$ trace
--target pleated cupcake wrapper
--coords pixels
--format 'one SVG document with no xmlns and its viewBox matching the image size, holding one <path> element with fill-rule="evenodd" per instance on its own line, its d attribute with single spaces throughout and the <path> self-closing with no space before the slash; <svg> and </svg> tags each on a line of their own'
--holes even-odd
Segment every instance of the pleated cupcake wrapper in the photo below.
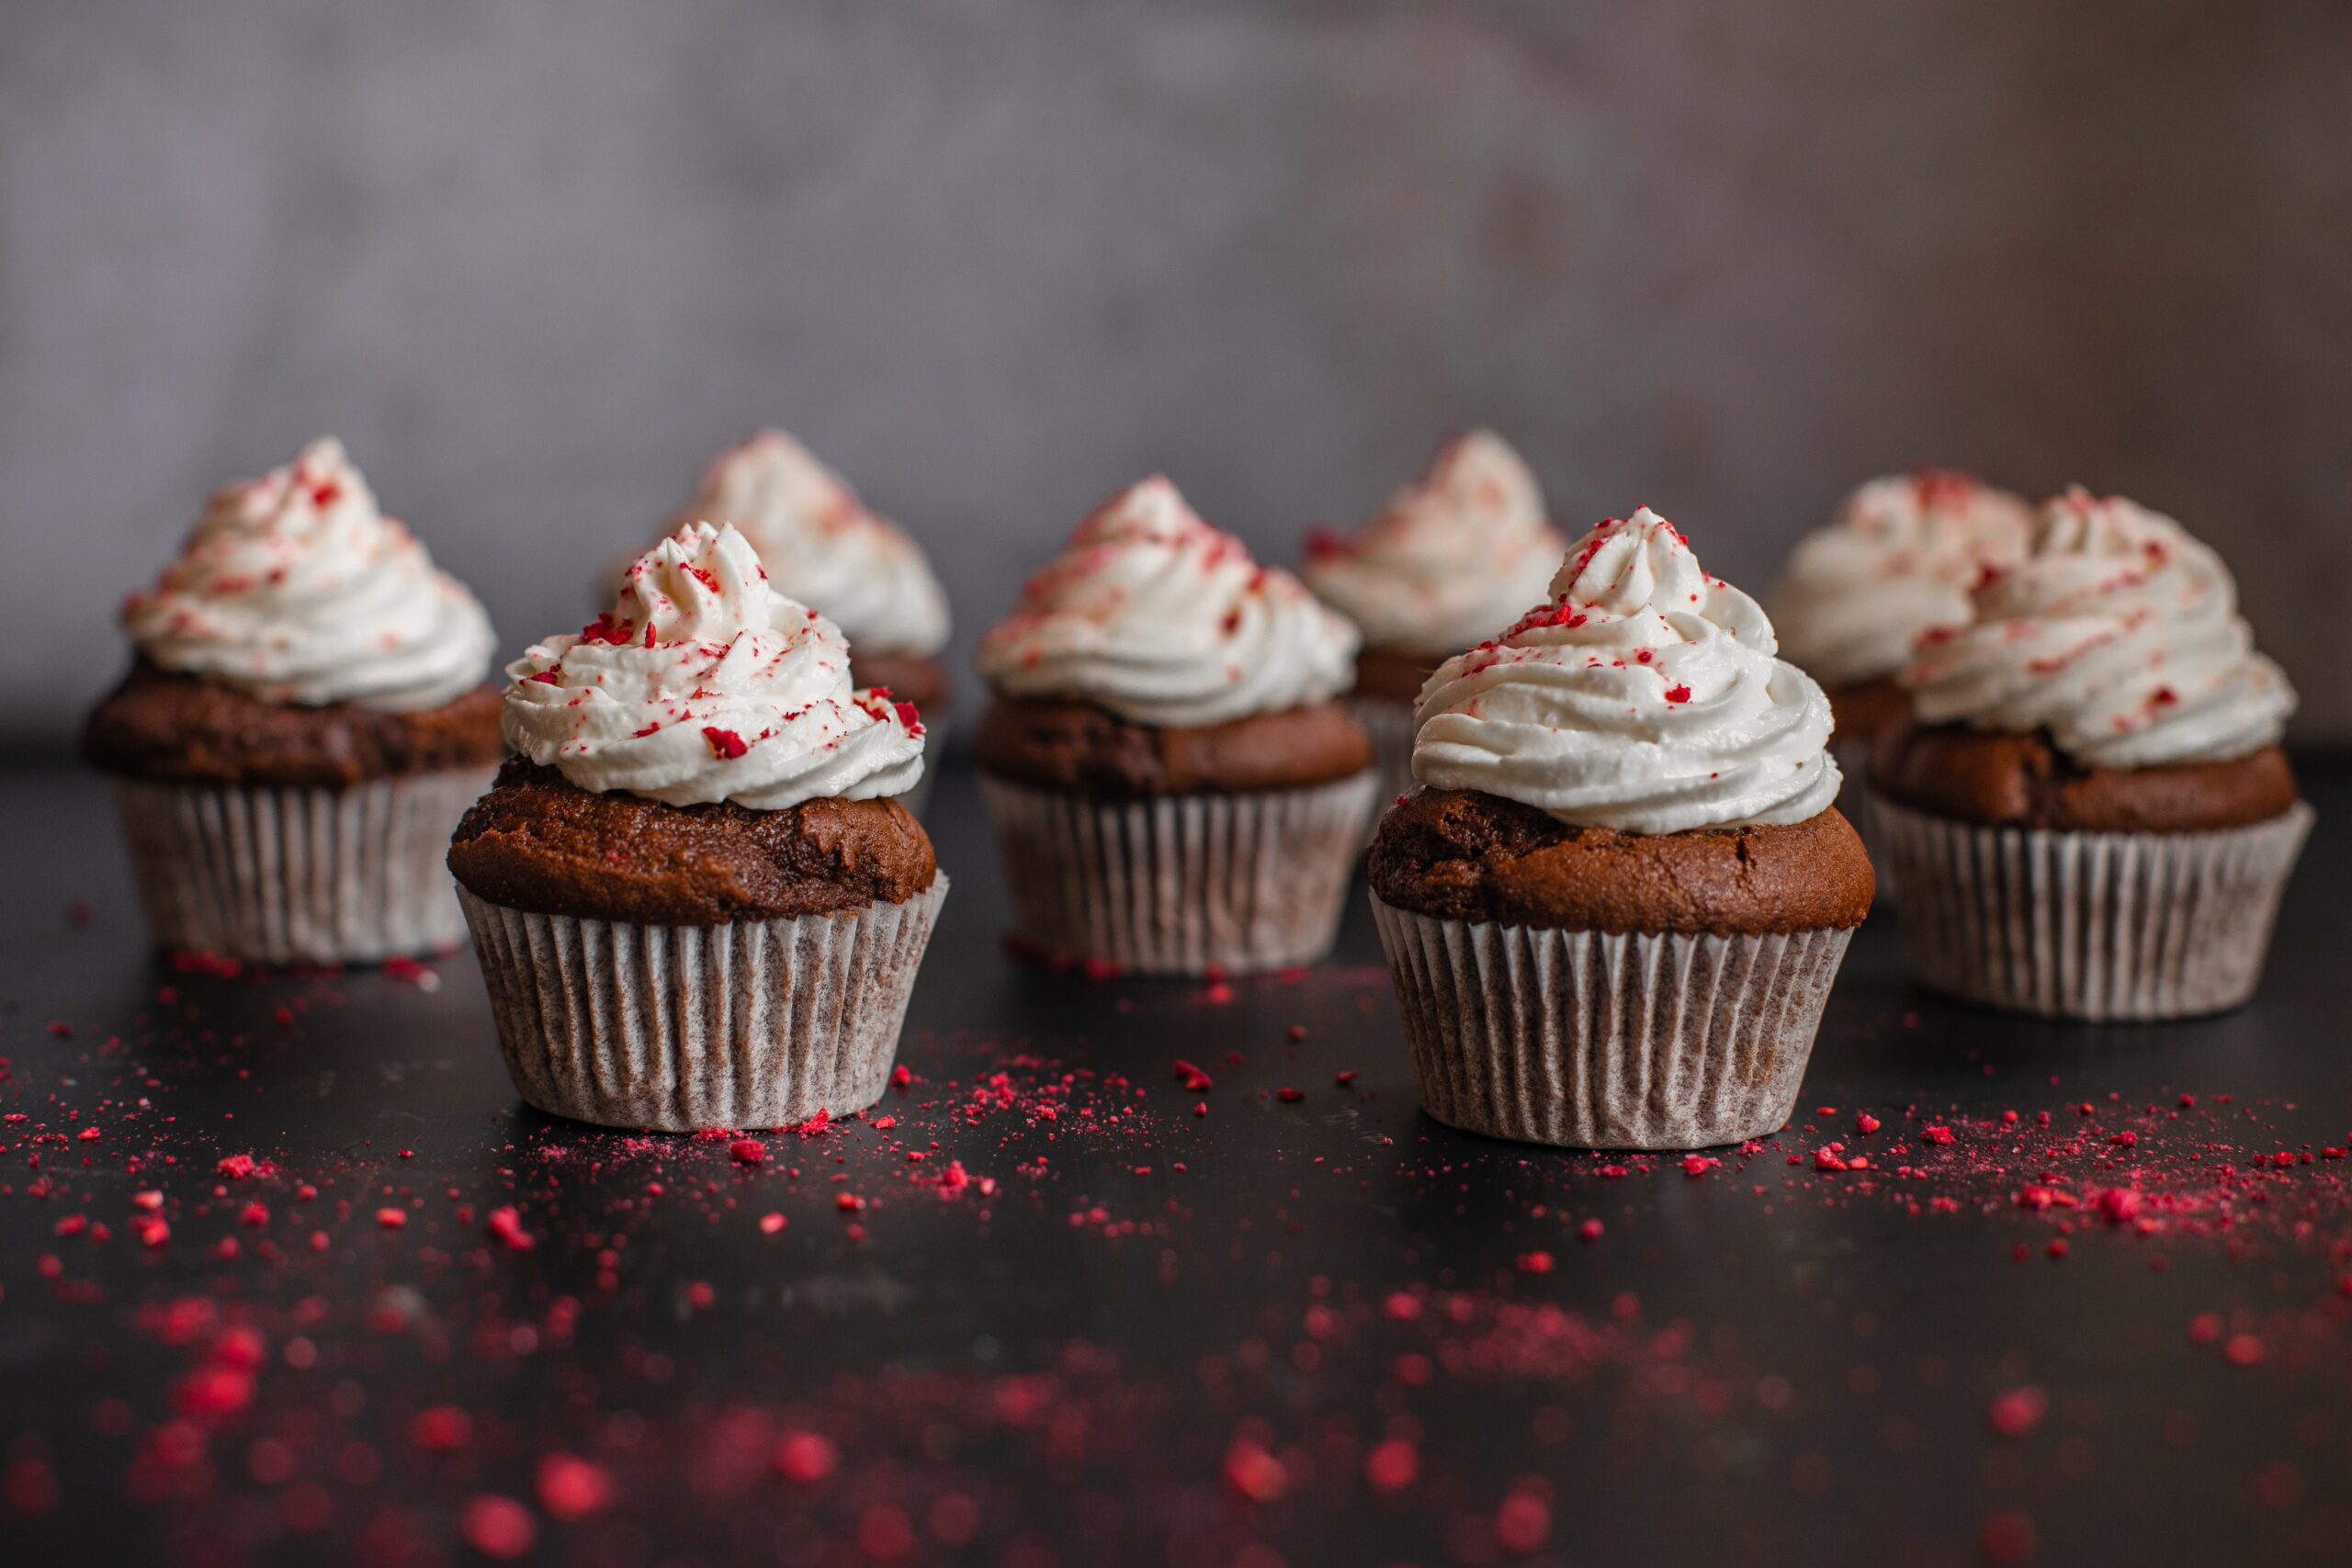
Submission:
<svg viewBox="0 0 2352 1568">
<path fill-rule="evenodd" d="M 1377 785 L 1369 770 L 1351 778 L 1315 787 L 1235 795 L 1193 795 L 1117 804 L 1029 787 L 983 774 L 980 785 L 997 833 L 1016 920 L 1023 934 L 1058 956 L 1106 960 L 1132 972 L 1153 974 L 1256 971 L 1316 961 L 1330 950 Z"/>
<path fill-rule="evenodd" d="M 519 911 L 458 890 L 474 939 L 510 1076 L 524 1100 L 548 1113 L 606 1126 L 673 1132 L 775 1128 L 860 1111 L 878 1101 L 887 1088 L 910 991 L 949 883 L 940 874 L 928 891 L 898 904 L 876 903 L 847 913 L 709 926 L 638 924 Z"/>
<path fill-rule="evenodd" d="M 1920 813 L 1874 795 L 1870 802 L 1874 850 L 1901 883 L 1900 919 L 1910 965 L 1924 984 L 1958 997 L 2018 1011 L 2093 1021 L 2165 1020 L 2215 1012 L 2244 1003 L 2257 983 L 2282 894 L 2315 815 L 2304 803 L 2268 821 L 2226 830 L 2184 833 L 2099 833 L 1985 827 Z"/>
<path fill-rule="evenodd" d="M 450 837 L 464 813 L 490 785 L 494 769 L 481 768 L 395 776 L 340 789 L 196 785 L 117 778 L 114 788 L 141 899 L 155 942 L 169 949 L 211 953 L 251 962 L 361 962 L 433 951 L 459 943 L 466 931 L 445 861 Z"/>
<path fill-rule="evenodd" d="M 1374 913 L 1390 964 L 1422 1104 L 1431 1117 L 1466 1132 L 1573 1148 L 1674 1150 L 1726 1145 L 1778 1132 L 1793 1110 L 1826 998 L 1852 933 L 1844 929 L 1755 935 L 1618 934 L 1440 919 L 1389 906 L 1374 895 Z"/>
<path fill-rule="evenodd" d="M 1412 703 L 1393 698 L 1358 695 L 1348 698 L 1348 709 L 1369 734 L 1374 749 L 1376 791 L 1365 834 L 1368 842 L 1383 816 L 1398 796 L 1409 794 L 1415 787 L 1411 766 L 1414 736 Z"/>
</svg>

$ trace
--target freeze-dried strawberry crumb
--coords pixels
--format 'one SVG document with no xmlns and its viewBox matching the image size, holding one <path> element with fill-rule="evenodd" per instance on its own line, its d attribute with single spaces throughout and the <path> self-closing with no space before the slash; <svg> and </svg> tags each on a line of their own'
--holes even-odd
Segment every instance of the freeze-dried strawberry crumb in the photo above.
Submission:
<svg viewBox="0 0 2352 1568">
<path fill-rule="evenodd" d="M 1507 1551 L 1522 1555 L 1539 1551 L 1547 1541 L 1552 1526 L 1548 1484 L 1532 1476 L 1517 1482 L 1498 1508 L 1494 1523 L 1495 1541 Z"/>
<path fill-rule="evenodd" d="M 614 1490 L 611 1475 L 604 1465 L 559 1451 L 543 1456 L 537 1469 L 537 1487 L 541 1505 L 549 1516 L 560 1520 L 578 1519 L 602 1511 L 611 1505 Z"/>
<path fill-rule="evenodd" d="M 511 1206 L 503 1206 L 492 1210 L 486 1218 L 486 1234 L 511 1250 L 529 1250 L 536 1245 L 535 1239 L 525 1227 L 517 1209 Z"/>
<path fill-rule="evenodd" d="M 467 1543 L 482 1555 L 501 1562 L 521 1559 L 532 1550 L 537 1535 L 537 1522 L 527 1508 L 511 1497 L 484 1493 L 469 1499 L 460 1516 L 459 1529 Z"/>
<path fill-rule="evenodd" d="M 703 727 L 702 733 L 715 756 L 724 760 L 737 760 L 747 754 L 748 746 L 737 732 L 714 727 Z"/>
<path fill-rule="evenodd" d="M 1412 1484 L 1419 1474 L 1419 1455 L 1414 1444 L 1392 1438 L 1375 1446 L 1367 1457 L 1364 1469 L 1367 1481 L 1376 1489 L 1385 1492 L 1399 1491 Z"/>
<path fill-rule="evenodd" d="M 2040 1425 L 2048 1410 L 2048 1397 L 2040 1388 L 2029 1385 L 2002 1393 L 1993 1399 L 1987 1408 L 1987 1420 L 1993 1430 L 2003 1438 L 2014 1439 L 2025 1437 Z"/>
<path fill-rule="evenodd" d="M 756 1167 L 764 1163 L 768 1156 L 767 1147 L 756 1140 L 745 1138 L 732 1141 L 729 1145 L 729 1156 L 735 1163 L 749 1167 Z"/>
<path fill-rule="evenodd" d="M 821 1482 L 832 1473 L 838 1462 L 838 1451 L 832 1441 L 820 1433 L 795 1431 L 785 1434 L 777 1444 L 773 1456 L 773 1467 L 780 1477 L 796 1484 L 808 1485 Z"/>
<path fill-rule="evenodd" d="M 1555 1258 L 1550 1252 L 1543 1250 L 1534 1250 L 1520 1254 L 1514 1264 L 1519 1272 L 1538 1275 L 1551 1273 L 1555 1267 Z"/>
<path fill-rule="evenodd" d="M 1269 1504 L 1279 1500 L 1288 1489 L 1289 1478 L 1284 1465 L 1257 1441 L 1246 1437 L 1237 1437 L 1228 1448 L 1223 1466 L 1227 1483 L 1236 1492 L 1256 1503 Z"/>
</svg>

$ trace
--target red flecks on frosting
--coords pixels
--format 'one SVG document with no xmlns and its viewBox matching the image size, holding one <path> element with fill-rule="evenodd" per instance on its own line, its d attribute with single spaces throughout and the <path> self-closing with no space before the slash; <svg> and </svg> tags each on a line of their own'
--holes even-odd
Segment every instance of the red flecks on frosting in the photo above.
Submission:
<svg viewBox="0 0 2352 1568">
<path fill-rule="evenodd" d="M 724 760 L 735 760 L 745 756 L 750 747 L 736 732 L 714 727 L 703 727 L 702 733 L 716 756 Z"/>
<path fill-rule="evenodd" d="M 1686 704 L 1691 700 L 1692 694 L 1688 684 L 1678 684 L 1665 691 L 1664 698 L 1668 703 L 1679 705 Z"/>
</svg>

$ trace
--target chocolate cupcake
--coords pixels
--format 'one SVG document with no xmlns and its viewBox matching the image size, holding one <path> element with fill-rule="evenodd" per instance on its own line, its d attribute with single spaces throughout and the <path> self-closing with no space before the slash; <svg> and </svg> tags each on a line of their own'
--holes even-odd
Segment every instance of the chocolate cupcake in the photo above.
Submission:
<svg viewBox="0 0 2352 1568">
<path fill-rule="evenodd" d="M 673 517 L 673 528 L 693 522 L 732 523 L 750 541 L 781 592 L 831 618 L 849 641 L 854 684 L 916 705 L 935 731 L 944 729 L 951 691 L 948 674 L 939 657 L 951 633 L 946 597 L 920 545 L 899 526 L 870 511 L 848 483 L 783 431 L 767 429 L 721 454 L 709 464 L 692 499 Z M 926 770 L 906 803 L 920 814 L 933 777 Z"/>
<path fill-rule="evenodd" d="M 1412 708 L 1424 682 L 1444 659 L 1498 633 L 1544 593 L 1566 540 L 1548 520 L 1537 479 L 1515 450 L 1491 431 L 1475 430 L 1446 440 L 1437 450 L 1421 479 L 1394 492 L 1381 511 L 1351 536 L 1318 531 L 1309 536 L 1302 576 L 1313 592 L 1353 621 L 1363 635 L 1349 705 L 1374 739 L 1384 800 L 1411 787 Z"/>
<path fill-rule="evenodd" d="M 1413 770 L 1424 789 L 1386 812 L 1369 855 L 1374 913 L 1391 964 L 1424 1107 L 1437 1119 L 1471 1131 L 1563 1146 L 1673 1149 L 1729 1143 L 1777 1131 L 1793 1107 L 1829 987 L 1874 891 L 1869 856 L 1834 805 L 1842 778 L 1826 748 L 1834 721 L 1819 685 L 1776 656 L 1772 626 L 1752 599 L 1702 571 L 1682 536 L 1648 508 L 1602 524 L 1572 547 L 1542 604 L 1497 639 L 1445 661 L 1422 694 L 1417 712 Z"/>
<path fill-rule="evenodd" d="M 2278 744 L 2296 696 L 2278 666 L 2256 651 L 2227 568 L 2176 522 L 2121 498 L 2098 499 L 2076 488 L 2042 506 L 2024 561 L 1978 589 L 1969 627 L 1927 635 L 1902 678 L 1916 716 L 1879 737 L 1873 760 L 1872 829 L 1903 888 L 1902 922 L 1914 971 L 1938 990 L 2017 1010 L 2094 1020 L 2176 1018 L 2220 1010 L 2245 1001 L 2256 984 L 2281 894 L 2312 820 Z"/>
<path fill-rule="evenodd" d="M 576 636 L 547 638 L 507 667 L 503 728 L 518 756 L 459 826 L 447 854 L 476 942 L 511 1076 L 525 1100 L 552 1113 L 607 1125 L 680 1131 L 778 1126 L 864 1109 L 885 1091 L 914 976 L 947 886 L 922 828 L 899 802 L 923 766 L 923 728 L 912 706 L 852 685 L 848 649 L 827 618 L 774 591 L 752 547 L 734 526 L 689 524 L 636 562 L 614 608 Z"/>
<path fill-rule="evenodd" d="M 433 950 L 459 941 L 464 926 L 440 857 L 449 830 L 503 757 L 495 693 L 483 687 L 494 642 L 483 609 L 401 524 L 387 516 L 337 441 L 320 439 L 288 466 L 220 491 L 154 589 L 130 595 L 121 614 L 138 653 L 128 677 L 86 719 L 80 746 L 85 758 L 112 778 L 148 922 L 160 945 L 261 962 L 358 962 Z"/>
<path fill-rule="evenodd" d="M 1896 679 L 1922 634 L 1965 626 L 1973 618 L 1972 593 L 1981 580 L 2013 567 L 2025 552 L 2032 510 L 2022 498 L 1958 471 L 1926 469 L 1868 480 L 1846 498 L 1829 525 L 1806 536 L 1793 551 L 1766 603 L 1783 655 L 1825 687 L 1837 722 L 1835 747 L 1849 781 L 1863 776 L 1873 738 L 1909 712 L 1909 698 Z"/>
<path fill-rule="evenodd" d="M 1154 974 L 1256 970 L 1309 962 L 1329 952 L 1375 788 L 1369 739 L 1334 699 L 1348 686 L 1357 636 L 1287 573 L 1258 565 L 1240 542 L 1201 521 L 1166 478 L 1153 477 L 1113 498 L 1080 525 L 1062 555 L 1031 579 L 1013 615 L 982 637 L 978 660 L 995 694 L 978 734 L 982 789 L 998 833 L 1017 920 L 1026 937 L 1050 953 Z"/>
</svg>

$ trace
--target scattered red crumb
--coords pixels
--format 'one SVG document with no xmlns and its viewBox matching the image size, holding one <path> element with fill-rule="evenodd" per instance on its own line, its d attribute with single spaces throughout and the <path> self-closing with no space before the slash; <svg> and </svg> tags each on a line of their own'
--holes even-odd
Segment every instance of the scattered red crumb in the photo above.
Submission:
<svg viewBox="0 0 2352 1568">
<path fill-rule="evenodd" d="M 1532 1250 L 1519 1255 L 1514 1263 L 1519 1272 L 1538 1275 L 1551 1273 L 1555 1267 L 1555 1258 L 1550 1252 L 1543 1250 Z"/>
<path fill-rule="evenodd" d="M 1227 1449 L 1224 1463 L 1224 1475 L 1228 1485 L 1236 1492 L 1256 1503 L 1268 1504 L 1280 1500 L 1288 1487 L 1289 1479 L 1284 1465 L 1255 1439 L 1246 1437 L 1237 1437 Z"/>
<path fill-rule="evenodd" d="M 444 1452 L 464 1448 L 472 1440 L 472 1421 L 466 1412 L 454 1406 L 441 1405 L 422 1409 L 412 1417 L 408 1428 L 409 1439 L 413 1446 L 427 1452 Z"/>
<path fill-rule="evenodd" d="M 527 1507 L 507 1496 L 483 1493 L 469 1499 L 460 1516 L 459 1529 L 467 1543 L 482 1555 L 499 1561 L 514 1561 L 529 1553 L 537 1540 L 537 1526 Z"/>
<path fill-rule="evenodd" d="M 614 1490 L 610 1473 L 603 1465 L 560 1451 L 543 1456 L 537 1470 L 537 1490 L 542 1506 L 549 1516 L 560 1520 L 574 1520 L 602 1511 L 611 1505 Z"/>
<path fill-rule="evenodd" d="M 815 1432 L 795 1431 L 785 1434 L 778 1442 L 773 1455 L 773 1468 L 781 1478 L 797 1484 L 808 1485 L 823 1481 L 832 1473 L 838 1462 L 838 1450 L 831 1439 Z"/>
<path fill-rule="evenodd" d="M 2039 1388 L 2027 1385 L 1996 1395 L 1987 1408 L 1987 1422 L 1997 1435 L 2009 1439 L 2022 1438 L 2036 1428 L 2046 1415 L 2049 1402 L 2046 1394 Z"/>
<path fill-rule="evenodd" d="M 405 1211 L 390 1206 L 378 1209 L 376 1215 L 378 1224 L 386 1229 L 397 1229 L 404 1227 L 407 1223 L 408 1216 Z"/>
<path fill-rule="evenodd" d="M 765 1145 L 753 1139 L 745 1138 L 731 1141 L 729 1145 L 729 1156 L 735 1163 L 749 1167 L 756 1167 L 764 1163 L 769 1156 Z"/>
<path fill-rule="evenodd" d="M 518 1210 L 511 1206 L 502 1206 L 492 1211 L 487 1217 L 485 1231 L 489 1236 L 513 1250 L 529 1250 L 536 1245 L 535 1239 L 525 1227 Z"/>
<path fill-rule="evenodd" d="M 1376 1445 L 1367 1456 L 1364 1468 L 1366 1479 L 1375 1489 L 1385 1492 L 1396 1492 L 1410 1486 L 1418 1477 L 1419 1467 L 1419 1452 L 1412 1443 L 1392 1438 Z"/>
</svg>

